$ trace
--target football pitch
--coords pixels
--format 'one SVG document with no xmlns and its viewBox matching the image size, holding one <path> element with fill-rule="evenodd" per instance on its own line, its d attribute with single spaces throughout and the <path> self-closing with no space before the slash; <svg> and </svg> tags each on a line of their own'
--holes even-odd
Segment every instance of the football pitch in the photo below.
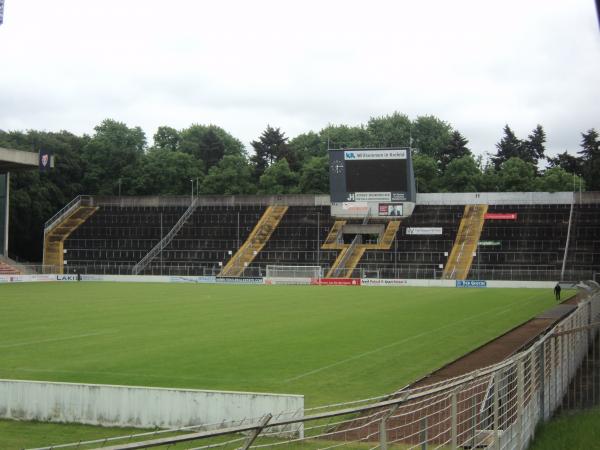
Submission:
<svg viewBox="0 0 600 450">
<path fill-rule="evenodd" d="M 387 394 L 451 361 L 552 306 L 554 302 L 551 290 L 527 289 L 485 289 L 282 286 L 255 286 L 191 284 L 73 283 L 0 284 L 0 378 L 300 394 L 304 394 L 307 407 Z"/>
</svg>

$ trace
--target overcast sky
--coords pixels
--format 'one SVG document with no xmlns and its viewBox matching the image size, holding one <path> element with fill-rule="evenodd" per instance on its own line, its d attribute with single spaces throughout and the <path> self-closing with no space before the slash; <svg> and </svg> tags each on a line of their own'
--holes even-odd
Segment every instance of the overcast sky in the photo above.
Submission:
<svg viewBox="0 0 600 450">
<path fill-rule="evenodd" d="M 70 0 L 5 0 L 4 24 L 0 27 L 0 130 L 46 129 L 88 133 L 106 117 L 144 128 L 149 140 L 161 124 L 181 129 L 195 123 L 219 125 L 249 145 L 270 124 L 281 129 L 290 137 L 311 130 L 318 131 L 329 123 L 355 125 L 368 122 L 369 117 L 400 111 L 412 117 L 434 114 L 465 134 L 476 153 L 492 152 L 506 122 L 523 138 L 540 122 L 548 134 L 548 153 L 579 150 L 580 133 L 592 127 L 600 130 L 600 33 L 593 0 L 498 0 L 493 2 L 481 0 L 298 1 Z"/>
</svg>

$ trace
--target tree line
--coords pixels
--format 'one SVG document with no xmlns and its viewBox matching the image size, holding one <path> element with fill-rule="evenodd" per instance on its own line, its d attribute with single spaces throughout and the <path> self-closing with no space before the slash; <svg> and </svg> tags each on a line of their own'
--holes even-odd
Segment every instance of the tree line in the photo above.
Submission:
<svg viewBox="0 0 600 450">
<path fill-rule="evenodd" d="M 280 128 L 268 126 L 247 149 L 240 140 L 218 126 L 194 124 L 182 130 L 167 126 L 158 127 L 150 145 L 143 130 L 108 118 L 96 126 L 92 135 L 77 135 L 67 131 L 51 132 L 34 130 L 22 131 L 0 131 L 0 146 L 31 151 L 48 150 L 56 156 L 56 168 L 46 173 L 31 171 L 15 173 L 11 175 L 11 255 L 30 260 L 41 260 L 43 223 L 78 194 L 103 195 L 182 195 L 191 193 L 193 179 L 194 191 L 200 194 L 256 194 L 325 193 L 329 192 L 327 148 L 409 146 L 413 148 L 413 159 L 418 192 L 569 191 L 575 189 L 600 190 L 600 139 L 595 128 L 582 133 L 581 149 L 574 155 L 566 151 L 554 157 L 545 155 L 546 136 L 542 125 L 537 125 L 526 138 L 519 138 L 507 124 L 495 150 L 485 157 L 474 155 L 466 138 L 448 123 L 434 116 L 420 116 L 413 120 L 404 114 L 394 114 L 370 118 L 368 122 L 357 126 L 329 125 L 317 132 L 312 130 L 289 139 Z"/>
</svg>

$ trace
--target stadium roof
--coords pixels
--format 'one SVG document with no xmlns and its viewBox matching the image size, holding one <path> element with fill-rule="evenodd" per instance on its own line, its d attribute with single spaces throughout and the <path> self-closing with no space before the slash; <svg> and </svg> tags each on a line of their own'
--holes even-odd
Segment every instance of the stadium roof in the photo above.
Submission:
<svg viewBox="0 0 600 450">
<path fill-rule="evenodd" d="M 22 170 L 30 170 L 38 167 L 38 159 L 39 157 L 37 153 L 11 149 L 3 148 L 0 147 L 0 173 Z M 53 158 L 51 158 L 51 167 L 54 166 Z"/>
</svg>

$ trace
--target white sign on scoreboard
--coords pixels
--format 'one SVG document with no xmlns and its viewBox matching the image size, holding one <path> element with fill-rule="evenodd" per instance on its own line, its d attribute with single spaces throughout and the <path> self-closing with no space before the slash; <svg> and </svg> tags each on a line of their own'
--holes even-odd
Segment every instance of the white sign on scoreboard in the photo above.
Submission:
<svg viewBox="0 0 600 450">
<path fill-rule="evenodd" d="M 355 202 L 391 202 L 391 192 L 357 192 L 352 194 L 351 194 Z"/>
<path fill-rule="evenodd" d="M 407 159 L 406 150 L 402 149 L 402 150 L 395 149 L 397 150 L 352 150 L 344 151 L 344 160 L 370 160 L 393 159 Z"/>
<path fill-rule="evenodd" d="M 409 235 L 442 235 L 444 230 L 440 227 L 415 227 L 413 228 L 407 228 L 406 230 L 406 234 Z"/>
</svg>

